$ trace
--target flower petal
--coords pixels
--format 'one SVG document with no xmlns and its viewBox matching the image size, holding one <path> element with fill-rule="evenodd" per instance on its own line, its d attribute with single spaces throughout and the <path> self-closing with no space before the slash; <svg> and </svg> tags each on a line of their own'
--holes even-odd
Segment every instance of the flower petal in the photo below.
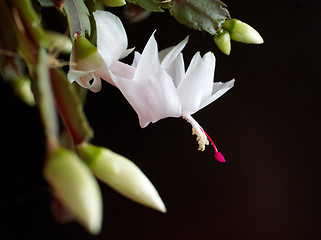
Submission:
<svg viewBox="0 0 321 240">
<path fill-rule="evenodd" d="M 161 67 L 166 70 L 168 68 L 169 68 L 172 63 L 177 57 L 181 52 L 186 45 L 188 41 L 189 37 L 187 36 L 185 39 L 175 46 L 165 49 L 159 52 L 159 56 L 161 63 Z"/>
<path fill-rule="evenodd" d="M 188 68 L 184 78 L 180 83 L 177 89 L 178 93 L 182 106 L 182 112 L 185 113 L 192 114 L 199 110 L 202 103 L 208 99 L 211 95 L 212 88 L 213 84 L 214 71 L 215 65 L 215 58 L 213 53 L 208 52 L 202 59 L 198 51 L 194 56 Z"/>
<path fill-rule="evenodd" d="M 96 71 L 96 75 L 98 76 L 109 83 L 115 86 L 116 86 L 112 79 L 110 75 L 110 72 L 113 72 L 114 75 L 130 79 L 132 79 L 134 75 L 136 68 L 126 64 L 119 61 L 116 61 L 111 65 L 109 69 L 107 69 L 107 66 L 102 67 Z"/>
<path fill-rule="evenodd" d="M 99 77 L 92 71 L 85 71 L 69 70 L 67 76 L 70 82 L 74 82 L 75 81 L 81 86 L 90 90 L 94 92 L 97 92 L 101 90 L 101 81 Z"/>
<path fill-rule="evenodd" d="M 159 60 L 157 43 L 154 37 L 153 33 L 146 45 L 137 65 L 137 68 L 133 79 L 117 76 L 111 72 L 111 76 L 114 82 L 137 113 L 139 117 L 140 125 L 143 129 L 151 122 L 155 122 L 163 118 L 170 117 L 179 117 L 181 111 L 180 104 L 174 83 L 173 82 L 171 77 L 161 68 Z"/>
<path fill-rule="evenodd" d="M 234 86 L 235 79 L 234 81 L 234 79 L 224 83 L 220 82 L 214 83 L 213 87 L 212 96 L 202 103 L 202 104 L 199 109 L 201 109 L 205 107 L 217 99 Z"/>
<path fill-rule="evenodd" d="M 184 78 L 185 72 L 185 67 L 184 63 L 183 54 L 181 53 L 180 52 L 174 61 L 166 68 L 166 72 L 172 77 L 175 87 L 177 88 L 180 83 L 180 81 Z"/>
<path fill-rule="evenodd" d="M 131 79 L 123 78 L 119 76 L 116 76 L 111 73 L 111 77 L 116 85 L 120 90 L 124 96 L 134 109 L 138 115 L 141 128 L 147 127 L 150 122 L 155 122 L 163 118 L 170 117 L 180 117 L 180 103 L 173 84 L 170 77 L 165 72 L 161 72 L 158 74 L 151 74 L 147 72 L 148 75 L 146 75 L 144 81 L 148 84 L 138 81 L 134 81 Z"/>
<path fill-rule="evenodd" d="M 139 60 L 141 56 L 141 54 L 139 52 L 135 51 L 134 54 L 134 58 L 131 66 L 133 67 L 137 67 Z"/>
<path fill-rule="evenodd" d="M 136 68 L 124 63 L 120 62 L 121 61 L 116 61 L 111 65 L 110 70 L 114 75 L 130 79 L 133 79 L 136 69 Z"/>
<path fill-rule="evenodd" d="M 137 67 L 134 79 L 134 81 L 144 82 L 147 78 L 144 77 L 147 71 L 147 73 L 151 72 L 155 72 L 157 70 L 161 70 L 160 65 L 158 54 L 158 48 L 157 43 L 154 37 L 154 32 L 153 32 L 144 49 L 141 55 L 137 64 Z"/>
<path fill-rule="evenodd" d="M 97 10 L 93 14 L 96 22 L 97 32 L 97 47 L 98 51 L 106 63 L 107 67 L 110 67 L 112 63 L 119 59 L 126 52 L 127 46 L 127 36 L 124 28 L 119 18 L 111 13 L 110 12 Z"/>
</svg>

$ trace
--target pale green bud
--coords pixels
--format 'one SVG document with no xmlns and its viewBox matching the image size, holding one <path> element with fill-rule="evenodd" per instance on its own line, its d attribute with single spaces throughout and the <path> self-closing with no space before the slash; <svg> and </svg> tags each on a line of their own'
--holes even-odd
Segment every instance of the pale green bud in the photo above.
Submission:
<svg viewBox="0 0 321 240">
<path fill-rule="evenodd" d="M 50 49 L 55 50 L 62 53 L 66 54 L 70 54 L 72 49 L 72 43 L 69 37 L 64 34 L 58 33 L 60 32 L 50 31 L 46 31 L 47 39 L 48 37 Z"/>
<path fill-rule="evenodd" d="M 221 29 L 218 31 L 218 35 L 214 36 L 214 41 L 215 43 L 218 47 L 224 54 L 229 55 L 231 51 L 231 40 L 229 32 L 223 29 Z"/>
<path fill-rule="evenodd" d="M 157 191 L 149 180 L 135 164 L 126 158 L 105 148 L 99 147 L 86 143 L 77 146 L 80 157 L 85 161 L 96 176 L 98 178 L 123 195 L 130 199 L 148 207 L 150 207 L 162 212 L 166 212 L 166 209 Z"/>
<path fill-rule="evenodd" d="M 78 157 L 74 152 L 60 147 L 48 153 L 43 172 L 45 178 L 54 190 L 57 195 L 57 197 L 77 220 L 92 234 L 97 234 L 101 231 L 102 217 L 102 198 L 99 186 L 95 178 L 89 169 Z"/>
<path fill-rule="evenodd" d="M 107 6 L 110 7 L 118 7 L 126 5 L 126 1 L 124 0 L 102 0 L 102 3 Z"/>
<path fill-rule="evenodd" d="M 83 35 L 78 35 L 80 36 L 75 36 L 74 45 L 74 59 L 76 62 L 76 67 L 75 69 L 83 71 L 88 71 L 99 68 L 100 67 L 102 63 L 102 59 L 95 46 Z"/>
<path fill-rule="evenodd" d="M 20 99 L 30 106 L 35 106 L 35 100 L 34 95 L 31 88 L 31 83 L 30 79 L 25 76 L 21 77 L 18 77 L 13 81 L 13 85 L 15 93 L 20 97 Z"/>
<path fill-rule="evenodd" d="M 235 19 L 231 19 L 229 20 L 225 20 L 225 21 L 222 26 L 225 30 L 229 31 L 231 38 L 235 41 L 241 42 L 249 44 L 261 44 L 265 41 L 263 39 L 257 31 L 249 25 L 239 20 Z"/>
</svg>

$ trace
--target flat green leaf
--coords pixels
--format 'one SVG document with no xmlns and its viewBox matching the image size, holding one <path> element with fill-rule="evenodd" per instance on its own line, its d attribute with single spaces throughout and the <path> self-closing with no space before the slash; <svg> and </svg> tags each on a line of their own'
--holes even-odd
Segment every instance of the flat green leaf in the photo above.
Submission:
<svg viewBox="0 0 321 240">
<path fill-rule="evenodd" d="M 225 19 L 230 19 L 230 15 L 224 3 L 218 0 L 172 0 L 171 3 L 172 8 L 170 10 L 171 13 L 177 21 L 191 28 L 198 30 L 202 30 L 214 35 L 221 26 Z"/>
<path fill-rule="evenodd" d="M 41 46 L 48 46 L 48 40 L 46 35 L 42 27 L 40 22 L 40 18 L 33 7 L 32 2 L 29 0 L 11 0 L 10 3 L 13 4 L 17 8 L 19 21 L 21 21 L 23 27 L 26 33 L 25 33 L 35 46 L 38 48 Z M 16 21 L 18 20 L 17 18 Z"/>
<path fill-rule="evenodd" d="M 38 0 L 38 1 L 42 8 L 43 7 L 54 7 L 54 5 L 52 1 L 50 0 Z"/>
<path fill-rule="evenodd" d="M 65 73 L 60 69 L 54 68 L 56 69 L 50 69 L 50 72 L 56 104 L 60 115 L 66 127 L 70 133 L 73 138 L 74 143 L 77 144 L 88 140 L 93 136 L 93 132 L 82 109 L 82 104 L 75 90 L 68 80 Z"/>
<path fill-rule="evenodd" d="M 55 106 L 55 102 L 53 94 L 53 91 L 50 78 L 48 63 L 48 54 L 44 48 L 40 48 L 39 51 L 35 77 L 32 83 L 32 87 L 40 114 L 44 128 L 45 135 L 51 138 L 58 139 L 58 133 L 59 129 L 58 125 L 58 117 Z"/>
<path fill-rule="evenodd" d="M 18 37 L 15 31 L 15 25 L 12 18 L 9 10 L 7 5 L 5 1 L 0 1 L 0 23 L 1 21 L 0 28 L 0 36 L 4 36 L 6 37 L 1 37 L 0 42 L 1 48 L 10 51 L 15 52 L 18 47 L 18 42 L 17 37 Z"/>
<path fill-rule="evenodd" d="M 64 10 L 66 13 L 70 30 L 70 34 L 72 39 L 73 39 L 73 35 L 78 32 L 83 32 L 81 33 L 90 35 L 91 33 L 91 27 L 89 17 L 89 12 L 83 0 L 65 0 L 64 3 Z"/>
<path fill-rule="evenodd" d="M 164 1 L 160 0 L 159 1 L 155 0 L 127 0 L 127 2 L 133 3 L 138 5 L 143 8 L 150 11 L 157 12 L 163 12 L 163 9 L 161 8 L 168 8 L 168 1 Z"/>
</svg>

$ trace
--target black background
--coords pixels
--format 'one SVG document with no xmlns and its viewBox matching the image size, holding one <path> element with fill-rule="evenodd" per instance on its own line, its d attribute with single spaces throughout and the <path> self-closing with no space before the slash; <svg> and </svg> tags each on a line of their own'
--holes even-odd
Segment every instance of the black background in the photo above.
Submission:
<svg viewBox="0 0 321 240">
<path fill-rule="evenodd" d="M 209 35 L 193 31 L 179 24 L 167 14 L 154 13 L 148 20 L 130 26 L 122 16 L 129 39 L 129 48 L 134 46 L 141 52 L 151 33 L 157 28 L 156 38 L 159 42 L 160 49 L 176 44 L 190 34 L 190 40 L 183 52 L 187 63 L 196 51 L 213 51 L 217 59 L 215 81 L 227 81 L 235 77 L 236 84 L 229 92 L 193 116 L 213 138 L 226 159 L 226 164 L 214 161 L 212 148 L 208 147 L 205 152 L 199 152 L 189 124 L 181 119 L 172 118 L 164 119 L 143 129 L 139 127 L 137 115 L 117 89 L 105 83 L 100 93 L 89 93 L 85 109 L 88 118 L 95 132 L 93 143 L 107 147 L 127 157 L 136 163 L 155 185 L 167 207 L 168 213 L 162 214 L 134 203 L 118 194 L 105 185 L 101 184 L 104 200 L 104 216 L 103 229 L 100 235 L 92 236 L 76 223 L 62 225 L 54 221 L 48 209 L 50 198 L 49 190 L 41 175 L 44 152 L 43 135 L 37 110 L 26 106 L 16 98 L 8 86 L 1 82 L 1 126 L 2 130 L 1 159 L 1 217 L 4 222 L 1 226 L 4 239 L 61 239 L 162 240 L 196 240 L 218 239 L 222 240 L 291 239 L 321 239 L 320 183 L 321 163 L 320 144 L 321 96 L 320 92 L 321 14 L 320 2 L 311 0 L 271 1 L 225 1 L 232 16 L 246 22 L 259 31 L 266 42 L 262 45 L 248 45 L 232 42 L 232 51 L 230 57 L 220 53 Z"/>
</svg>

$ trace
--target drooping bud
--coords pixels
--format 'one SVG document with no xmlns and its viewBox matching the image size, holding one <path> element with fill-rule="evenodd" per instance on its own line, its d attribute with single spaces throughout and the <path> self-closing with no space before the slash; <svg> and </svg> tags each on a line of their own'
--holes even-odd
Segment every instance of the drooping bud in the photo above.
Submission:
<svg viewBox="0 0 321 240">
<path fill-rule="evenodd" d="M 34 95 L 31 89 L 31 82 L 29 78 L 25 76 L 21 76 L 23 77 L 18 77 L 12 81 L 12 84 L 15 92 L 20 98 L 23 101 L 30 106 L 35 106 L 35 100 Z"/>
<path fill-rule="evenodd" d="M 110 7 L 118 7 L 126 5 L 126 1 L 124 0 L 102 0 L 102 3 L 107 6 Z"/>
<path fill-rule="evenodd" d="M 215 43 L 218 47 L 224 54 L 229 55 L 231 51 L 231 40 L 229 32 L 221 28 L 218 32 L 218 34 L 214 36 L 214 41 Z"/>
<path fill-rule="evenodd" d="M 128 198 L 148 207 L 150 207 L 162 212 L 166 212 L 164 204 L 155 188 L 149 180 L 135 164 L 126 158 L 107 149 L 102 147 L 98 147 L 84 142 L 83 144 L 76 146 L 80 156 L 88 165 L 97 178 L 104 182 L 117 191 Z"/>
<path fill-rule="evenodd" d="M 241 42 L 249 44 L 261 44 L 265 41 L 263 39 L 257 31 L 249 25 L 239 20 L 235 19 L 230 19 L 232 20 L 225 20 L 222 26 L 225 30 L 229 31 L 231 38 L 235 41 Z"/>
<path fill-rule="evenodd" d="M 100 232 L 102 221 L 102 198 L 98 183 L 86 165 L 78 157 L 74 152 L 60 147 L 48 153 L 43 172 L 45 178 L 54 190 L 58 198 L 71 213 L 91 234 L 97 234 Z"/>
<path fill-rule="evenodd" d="M 97 49 L 85 36 L 80 34 L 80 35 L 75 34 L 74 39 L 74 50 L 73 48 L 74 59 L 72 59 L 76 62 L 76 66 L 75 69 L 83 71 L 88 71 L 99 68 L 102 64 L 102 60 L 100 55 L 97 50 Z"/>
<path fill-rule="evenodd" d="M 46 34 L 48 38 L 50 49 L 55 50 L 56 50 L 59 52 L 66 54 L 70 54 L 72 49 L 72 44 L 70 38 L 65 35 L 58 32 L 52 31 L 46 31 Z"/>
</svg>

